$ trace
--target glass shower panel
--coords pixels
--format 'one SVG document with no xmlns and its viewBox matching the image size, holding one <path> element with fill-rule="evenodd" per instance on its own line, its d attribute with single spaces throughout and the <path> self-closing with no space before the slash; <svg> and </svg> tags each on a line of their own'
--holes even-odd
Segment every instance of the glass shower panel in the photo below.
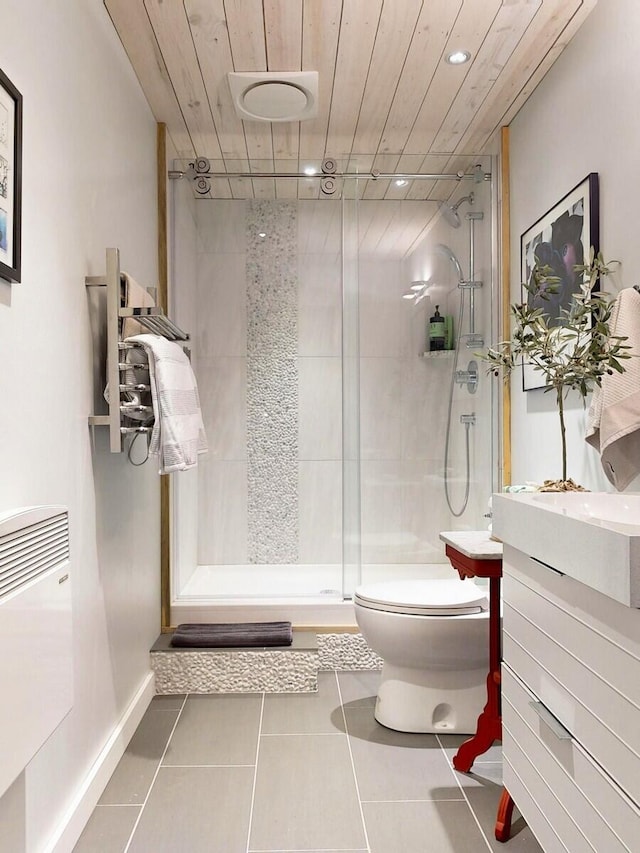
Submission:
<svg viewBox="0 0 640 853">
<path fill-rule="evenodd" d="M 322 197 L 308 200 L 230 199 L 198 199 L 195 212 L 197 234 L 194 357 L 209 449 L 197 468 L 197 566 L 177 592 L 179 598 L 237 599 L 242 598 L 342 598 L 342 501 L 341 200 Z"/>
<path fill-rule="evenodd" d="M 342 380 L 343 464 L 343 598 L 352 598 L 355 589 L 361 581 L 361 496 L 360 467 L 360 363 L 359 348 L 358 197 L 360 189 L 358 180 L 344 181 L 342 206 Z"/>
<path fill-rule="evenodd" d="M 432 188 L 417 180 L 405 200 L 376 199 L 377 186 L 365 187 L 358 205 L 359 396 L 362 582 L 373 582 L 396 578 L 451 577 L 451 570 L 438 534 L 444 530 L 486 528 L 485 511 L 492 487 L 492 455 L 491 380 L 479 364 L 477 390 L 472 395 L 466 386 L 453 381 L 456 371 L 466 371 L 474 350 L 467 347 L 470 318 L 468 292 L 457 285 L 470 276 L 469 222 L 465 217 L 471 206 L 460 207 L 460 228 L 453 228 L 439 215 Z M 490 189 L 488 184 L 474 187 L 473 213 L 484 212 L 484 218 L 474 220 L 476 239 L 473 277 L 484 282 L 475 294 L 475 329 L 491 341 L 491 240 Z M 455 348 L 433 354 L 429 349 L 428 327 L 435 309 L 453 319 Z M 407 298 L 420 283 L 427 282 L 423 299 Z M 469 498 L 463 512 L 458 514 L 468 483 Z M 445 474 L 452 507 L 448 505 L 445 490 Z M 447 440 L 449 445 L 447 471 L 444 460 Z M 440 192 L 451 193 L 450 184 Z"/>
</svg>

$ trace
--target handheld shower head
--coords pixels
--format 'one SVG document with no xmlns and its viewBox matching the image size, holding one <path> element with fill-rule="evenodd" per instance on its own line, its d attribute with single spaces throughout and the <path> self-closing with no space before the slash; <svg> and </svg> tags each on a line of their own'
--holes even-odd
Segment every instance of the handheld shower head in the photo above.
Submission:
<svg viewBox="0 0 640 853">
<path fill-rule="evenodd" d="M 436 244 L 435 251 L 443 255 L 454 265 L 460 281 L 464 281 L 464 275 L 460 263 L 451 249 L 444 244 Z"/>
<path fill-rule="evenodd" d="M 454 228 L 458 228 L 462 222 L 457 211 L 461 204 L 466 201 L 473 205 L 474 198 L 474 194 L 470 192 L 470 194 L 459 199 L 455 204 L 451 205 L 443 201 L 439 205 L 439 211 L 447 223 Z"/>
</svg>

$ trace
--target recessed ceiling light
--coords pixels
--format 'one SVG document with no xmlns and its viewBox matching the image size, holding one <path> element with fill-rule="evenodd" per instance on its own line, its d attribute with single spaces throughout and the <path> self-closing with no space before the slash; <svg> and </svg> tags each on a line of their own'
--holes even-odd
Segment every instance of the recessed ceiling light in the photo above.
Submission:
<svg viewBox="0 0 640 853">
<path fill-rule="evenodd" d="M 262 231 L 258 233 L 258 235 L 260 238 L 264 238 L 267 236 L 266 232 Z"/>
<path fill-rule="evenodd" d="M 398 179 L 396 180 L 395 181 L 395 185 L 398 187 L 403 187 L 407 185 L 408 185 L 408 180 L 404 179 Z"/>
<path fill-rule="evenodd" d="M 458 50 L 452 52 L 446 56 L 446 62 L 454 65 L 463 64 L 470 60 L 471 55 L 468 51 L 464 50 Z"/>
</svg>

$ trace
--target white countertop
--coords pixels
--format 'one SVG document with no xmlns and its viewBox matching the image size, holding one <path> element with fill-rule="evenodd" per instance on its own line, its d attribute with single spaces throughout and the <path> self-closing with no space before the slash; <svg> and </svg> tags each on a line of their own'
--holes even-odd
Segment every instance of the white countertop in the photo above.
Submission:
<svg viewBox="0 0 640 853">
<path fill-rule="evenodd" d="M 493 540 L 488 529 L 479 531 L 450 531 L 440 532 L 439 536 L 440 540 L 451 546 L 469 558 L 483 560 L 502 558 L 503 553 L 503 546 L 501 542 Z"/>
<path fill-rule="evenodd" d="M 619 494 L 591 492 L 493 494 L 493 528 L 508 547 L 512 547 L 538 562 L 630 607 L 640 608 L 640 493 Z"/>
</svg>

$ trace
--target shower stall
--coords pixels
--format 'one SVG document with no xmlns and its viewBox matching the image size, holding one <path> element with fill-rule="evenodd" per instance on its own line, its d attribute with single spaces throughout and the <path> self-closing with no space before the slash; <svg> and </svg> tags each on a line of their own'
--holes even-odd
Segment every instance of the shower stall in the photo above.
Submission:
<svg viewBox="0 0 640 853">
<path fill-rule="evenodd" d="M 495 338 L 494 262 L 495 207 L 489 157 L 482 162 L 480 180 L 458 182 L 381 177 L 335 177 L 330 195 L 320 189 L 321 179 L 254 178 L 214 179 L 212 197 L 198 197 L 188 180 L 172 181 L 171 205 L 172 311 L 178 323 L 194 331 L 191 352 L 210 449 L 197 468 L 172 478 L 172 522 L 171 622 L 288 619 L 298 625 L 355 625 L 350 597 L 359 583 L 396 578 L 451 577 L 439 531 L 486 528 L 488 498 L 497 485 L 496 403 L 500 381 L 487 375 L 474 353 Z M 453 349 L 429 351 L 429 319 L 436 307 L 453 318 Z"/>
</svg>

